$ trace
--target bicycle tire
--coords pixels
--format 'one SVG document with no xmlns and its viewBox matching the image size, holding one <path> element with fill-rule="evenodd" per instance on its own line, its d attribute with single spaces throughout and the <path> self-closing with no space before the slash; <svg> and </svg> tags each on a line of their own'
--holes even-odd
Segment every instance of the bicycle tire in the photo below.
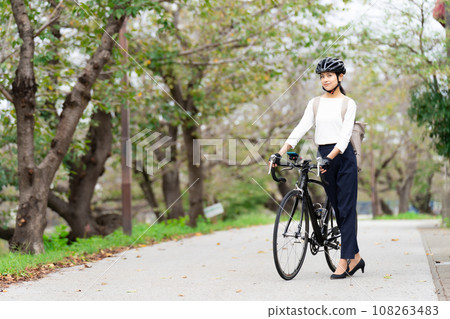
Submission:
<svg viewBox="0 0 450 319">
<path fill-rule="evenodd" d="M 326 240 L 330 240 L 331 234 L 333 233 L 332 229 L 335 228 L 335 230 L 338 234 L 339 238 L 333 241 L 336 246 L 333 247 L 328 245 L 324 245 L 324 252 L 327 263 L 331 271 L 334 272 L 339 261 L 340 257 L 341 244 L 340 239 L 340 231 L 337 225 L 336 218 L 334 214 L 334 209 L 330 208 L 331 210 L 326 230 L 327 234 Z M 333 248 L 337 246 L 339 248 Z"/>
<path fill-rule="evenodd" d="M 309 218 L 307 209 L 298 190 L 291 190 L 283 199 L 278 210 L 274 226 L 273 239 L 273 253 L 275 266 L 279 275 L 286 280 L 291 280 L 298 274 L 303 264 L 307 249 L 309 238 Z M 292 205 L 290 210 L 286 210 L 290 205 Z"/>
<path fill-rule="evenodd" d="M 331 245 L 324 245 L 324 252 L 327 264 L 332 272 L 334 272 L 339 261 L 340 257 L 340 250 L 341 246 L 340 239 L 340 231 L 338 227 L 334 211 L 328 198 L 326 194 L 324 184 L 320 181 L 312 179 L 307 182 L 318 185 L 320 189 L 319 193 L 325 194 L 323 197 L 316 198 L 312 198 L 313 205 L 317 203 L 319 204 L 328 211 L 330 215 L 323 235 L 326 234 L 325 240 L 329 241 L 333 233 L 332 229 L 334 228 L 334 236 L 339 236 L 339 238 L 334 240 Z M 310 185 L 307 186 L 311 189 Z"/>
</svg>

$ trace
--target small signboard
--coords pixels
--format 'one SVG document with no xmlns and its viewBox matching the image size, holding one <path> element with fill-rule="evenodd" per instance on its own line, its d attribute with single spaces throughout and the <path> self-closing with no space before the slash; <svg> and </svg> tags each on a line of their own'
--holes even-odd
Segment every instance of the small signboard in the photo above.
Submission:
<svg viewBox="0 0 450 319">
<path fill-rule="evenodd" d="M 221 203 L 218 203 L 205 208 L 204 207 L 204 211 L 205 217 L 210 218 L 224 213 L 224 209 Z"/>
</svg>

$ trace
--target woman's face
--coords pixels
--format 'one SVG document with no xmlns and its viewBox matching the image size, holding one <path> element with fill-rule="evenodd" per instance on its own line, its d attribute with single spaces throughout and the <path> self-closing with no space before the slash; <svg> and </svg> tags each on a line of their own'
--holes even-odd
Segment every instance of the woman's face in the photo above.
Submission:
<svg viewBox="0 0 450 319">
<path fill-rule="evenodd" d="M 331 90 L 335 88 L 338 84 L 338 81 L 336 73 L 330 72 L 324 72 L 320 74 L 320 79 L 323 87 L 327 90 Z M 339 81 L 342 81 L 343 75 L 344 74 L 340 74 L 339 77 Z"/>
</svg>

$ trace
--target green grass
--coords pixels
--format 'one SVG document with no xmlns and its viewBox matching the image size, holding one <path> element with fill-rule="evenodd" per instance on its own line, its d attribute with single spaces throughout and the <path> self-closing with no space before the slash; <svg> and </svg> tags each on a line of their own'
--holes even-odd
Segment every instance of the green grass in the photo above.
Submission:
<svg viewBox="0 0 450 319">
<path fill-rule="evenodd" d="M 413 212 L 409 211 L 411 212 L 399 213 L 399 214 L 395 216 L 387 215 L 379 216 L 375 217 L 375 219 L 388 220 L 402 220 L 406 219 L 410 220 L 419 219 L 438 219 L 442 217 L 438 215 L 433 215 L 417 213 Z"/>
<path fill-rule="evenodd" d="M 71 245 L 67 245 L 67 232 L 64 226 L 57 227 L 57 231 L 50 236 L 44 236 L 45 253 L 37 255 L 14 253 L 7 253 L 0 256 L 0 275 L 5 276 L 9 275 L 21 277 L 33 276 L 29 269 L 35 268 L 41 265 L 46 265 L 62 261 L 67 257 L 72 257 L 88 261 L 87 255 L 99 252 L 105 249 L 110 249 L 153 243 L 171 239 L 175 239 L 197 233 L 206 234 L 214 231 L 232 228 L 238 228 L 256 225 L 270 224 L 274 222 L 274 215 L 259 213 L 251 213 L 239 216 L 234 219 L 225 221 L 219 220 L 215 223 L 204 220 L 199 220 L 197 227 L 193 228 L 186 225 L 186 219 L 174 220 L 168 220 L 167 222 L 156 224 L 151 227 L 146 224 L 134 224 L 131 237 L 126 235 L 120 229 L 109 235 L 104 237 L 96 236 L 85 239 L 80 239 Z"/>
</svg>

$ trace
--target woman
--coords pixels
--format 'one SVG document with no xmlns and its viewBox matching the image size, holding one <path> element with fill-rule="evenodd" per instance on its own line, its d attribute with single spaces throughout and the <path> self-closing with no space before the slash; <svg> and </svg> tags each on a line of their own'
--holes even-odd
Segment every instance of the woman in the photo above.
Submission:
<svg viewBox="0 0 450 319">
<path fill-rule="evenodd" d="M 273 165 L 279 164 L 280 159 L 289 149 L 294 148 L 307 131 L 315 124 L 315 141 L 319 146 L 319 152 L 323 160 L 320 169 L 321 174 L 328 183 L 325 187 L 327 195 L 330 200 L 335 212 L 338 225 L 341 232 L 341 257 L 335 271 L 330 278 L 335 279 L 342 279 L 349 275 L 353 275 L 359 268 L 364 272 L 365 263 L 359 253 L 356 234 L 357 169 L 356 159 L 350 140 L 356 113 L 356 103 L 350 98 L 343 121 L 341 112 L 345 91 L 342 87 L 341 82 L 346 71 L 344 64 L 340 59 L 327 57 L 318 63 L 316 71 L 320 76 L 322 88 L 327 92 L 320 97 L 318 107 L 314 116 L 313 100 L 310 100 L 300 122 L 292 132 L 279 152 L 272 155 Z"/>
</svg>

